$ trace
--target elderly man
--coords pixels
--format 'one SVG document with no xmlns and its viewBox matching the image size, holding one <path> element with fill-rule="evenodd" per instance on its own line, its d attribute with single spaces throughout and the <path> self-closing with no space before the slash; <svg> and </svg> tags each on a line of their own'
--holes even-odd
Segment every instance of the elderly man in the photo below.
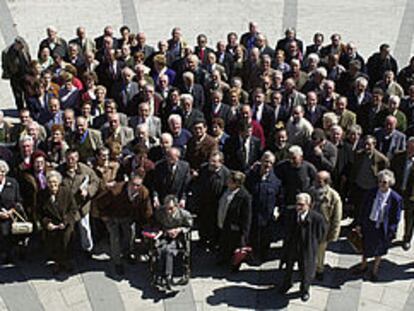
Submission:
<svg viewBox="0 0 414 311">
<path fill-rule="evenodd" d="M 305 146 L 306 142 L 310 139 L 311 134 L 313 131 L 313 126 L 309 121 L 304 118 L 304 108 L 299 105 L 292 108 L 292 115 L 288 122 L 287 121 L 286 127 L 288 134 L 289 139 L 288 142 L 293 145 Z"/>
<path fill-rule="evenodd" d="M 250 238 L 250 242 L 253 247 L 256 259 L 261 262 L 266 260 L 270 247 L 272 228 L 274 225 L 274 210 L 276 206 L 280 206 L 281 200 L 281 182 L 274 173 L 273 168 L 275 161 L 275 157 L 273 153 L 269 151 L 266 151 L 261 158 L 260 163 L 248 172 L 246 179 L 246 187 L 252 196 L 252 224 Z"/>
<path fill-rule="evenodd" d="M 218 238 L 217 221 L 217 212 L 219 199 L 226 189 L 227 182 L 230 175 L 230 171 L 224 164 L 224 154 L 218 151 L 213 151 L 210 156 L 208 162 L 201 166 L 197 179 L 195 179 L 194 188 L 194 194 L 198 208 L 199 224 L 200 245 L 208 250 L 210 249 L 210 245 L 216 243 Z"/>
<path fill-rule="evenodd" d="M 305 302 L 309 300 L 310 296 L 309 291 L 312 279 L 315 275 L 318 247 L 326 233 L 326 225 L 323 216 L 313 209 L 311 209 L 312 200 L 310 195 L 306 193 L 299 193 L 296 197 L 296 208 L 290 212 L 287 222 L 288 233 L 284 241 L 284 260 L 287 265 L 283 283 L 280 289 L 280 293 L 287 293 L 292 286 L 292 277 L 294 264 L 298 261 L 301 282 L 300 286 L 301 300 Z"/>
<path fill-rule="evenodd" d="M 173 137 L 173 146 L 179 148 L 184 155 L 187 145 L 188 142 L 192 136 L 191 132 L 186 129 L 182 127 L 182 119 L 180 115 L 176 114 L 173 114 L 169 116 L 168 120 L 169 130 Z"/>
<path fill-rule="evenodd" d="M 195 120 L 192 130 L 193 130 L 193 135 L 188 142 L 187 146 L 186 155 L 186 159 L 189 163 L 192 170 L 196 172 L 199 170 L 201 165 L 208 160 L 210 156 L 214 151 L 218 149 L 217 143 L 214 138 L 207 134 L 207 125 L 205 119 Z"/>
<path fill-rule="evenodd" d="M 102 138 L 104 142 L 108 144 L 110 142 L 116 142 L 120 143 L 123 148 L 130 142 L 134 139 L 134 134 L 132 129 L 126 126 L 121 126 L 119 114 L 115 113 L 108 116 L 109 127 L 103 127 L 101 131 L 102 133 Z"/>
<path fill-rule="evenodd" d="M 395 188 L 402 196 L 404 200 L 404 224 L 403 249 L 407 251 L 411 248 L 411 243 L 414 227 L 414 165 L 413 167 L 414 159 L 414 137 L 410 137 L 407 142 L 406 150 L 396 153 L 391 162 L 391 169 L 394 173 L 396 180 Z"/>
<path fill-rule="evenodd" d="M 364 140 L 364 149 L 357 151 L 355 155 L 354 164 L 351 171 L 350 178 L 351 185 L 350 198 L 354 205 L 354 218 L 359 216 L 360 209 L 362 206 L 364 197 L 360 195 L 376 187 L 377 183 L 377 173 L 389 166 L 389 159 L 379 151 L 376 148 L 377 141 L 374 136 L 367 135 Z"/>
<path fill-rule="evenodd" d="M 181 153 L 179 149 L 175 147 L 171 147 L 166 154 L 166 158 L 160 161 L 156 164 L 153 176 L 153 182 L 152 186 L 153 192 L 152 196 L 153 196 L 154 207 L 157 208 L 162 204 L 160 204 L 168 194 L 174 194 L 179 201 L 181 207 L 184 207 L 186 203 L 187 193 L 187 189 L 190 179 L 190 167 L 187 161 L 180 160 Z"/>
<path fill-rule="evenodd" d="M 311 141 L 306 144 L 305 149 L 305 159 L 312 163 L 315 166 L 317 170 L 326 170 L 332 172 L 336 164 L 337 158 L 337 149 L 331 142 L 326 139 L 326 136 L 323 130 L 318 128 L 313 131 L 311 137 Z"/>
<path fill-rule="evenodd" d="M 339 97 L 335 104 L 335 112 L 338 117 L 338 123 L 344 130 L 348 130 L 351 126 L 356 124 L 356 114 L 353 112 L 347 109 L 348 101 L 349 100 L 345 97 L 341 96 L 342 97 Z"/>
<path fill-rule="evenodd" d="M 172 147 L 173 143 L 173 138 L 171 134 L 169 133 L 163 133 L 162 135 L 161 133 L 160 141 L 159 145 L 155 146 L 152 147 L 149 151 L 149 159 L 155 163 L 162 159 L 164 159 L 166 155 L 168 150 Z"/>
<path fill-rule="evenodd" d="M 130 118 L 129 122 L 129 126 L 134 129 L 135 129 L 137 125 L 142 124 L 146 124 L 148 127 L 148 131 L 150 136 L 155 138 L 159 138 L 161 134 L 161 119 L 153 115 L 150 115 L 150 107 L 148 102 L 143 102 L 139 104 L 138 112 L 138 116 L 134 116 Z"/>
<path fill-rule="evenodd" d="M 76 120 L 76 132 L 74 138 L 72 142 L 70 142 L 72 147 L 78 150 L 79 154 L 80 161 L 85 163 L 89 160 L 94 157 L 97 150 L 103 145 L 100 131 L 94 130 L 89 128 L 87 120 L 83 117 L 79 116 Z"/>
<path fill-rule="evenodd" d="M 196 108 L 193 107 L 194 101 L 194 99 L 192 95 L 188 94 L 181 94 L 180 99 L 182 111 L 183 127 L 189 130 L 191 130 L 196 120 L 203 119 L 204 119 L 204 115 L 201 111 Z"/>
<path fill-rule="evenodd" d="M 324 262 L 326 249 L 329 242 L 337 241 L 340 231 L 340 224 L 342 217 L 342 201 L 337 191 L 330 186 L 331 180 L 330 173 L 326 171 L 319 171 L 316 176 L 314 186 L 310 191 L 314 203 L 313 208 L 323 216 L 327 227 L 327 233 L 320 243 L 317 255 L 317 263 L 316 278 L 321 281 L 323 280 Z"/>
<path fill-rule="evenodd" d="M 90 257 L 94 246 L 93 242 L 89 215 L 91 204 L 91 199 L 94 197 L 98 190 L 100 181 L 95 172 L 84 163 L 79 162 L 79 152 L 73 148 L 66 151 L 66 163 L 62 164 L 58 169 L 63 178 L 62 185 L 70 189 L 76 201 L 78 211 L 81 217 L 79 224 L 80 237 L 82 249 L 85 251 L 87 256 Z"/>
<path fill-rule="evenodd" d="M 397 125 L 397 118 L 390 115 L 386 117 L 384 127 L 375 131 L 375 135 L 377 142 L 378 150 L 385 155 L 390 159 L 393 157 L 396 152 L 400 151 L 404 151 L 406 146 L 406 135 L 396 129 Z"/>
<path fill-rule="evenodd" d="M 129 259 L 133 259 L 131 254 L 132 250 L 134 235 L 132 226 L 135 222 L 140 226 L 148 223 L 152 215 L 152 209 L 149 190 L 143 184 L 143 178 L 138 175 L 133 175 L 128 182 L 121 182 L 117 183 L 103 196 L 99 198 L 98 206 L 100 215 L 106 226 L 109 233 L 111 258 L 115 266 L 116 273 L 120 275 L 124 275 L 124 268 L 121 262 L 121 255 Z"/>
<path fill-rule="evenodd" d="M 289 159 L 282 161 L 276 165 L 275 170 L 276 174 L 282 182 L 282 185 L 284 189 L 284 193 L 285 205 L 289 206 L 295 204 L 296 194 L 300 192 L 309 191 L 315 178 L 317 172 L 313 164 L 304 160 L 302 148 L 296 145 L 294 145 L 289 148 Z"/>
<path fill-rule="evenodd" d="M 155 222 L 160 227 L 162 234 L 158 241 L 157 249 L 159 258 L 158 273 L 161 274 L 157 280 L 157 285 L 161 286 L 165 286 L 167 290 L 171 290 L 172 281 L 174 266 L 174 258 L 177 253 L 178 245 L 183 242 L 180 238 L 182 238 L 182 234 L 191 229 L 193 222 L 192 216 L 187 210 L 180 208 L 176 197 L 172 195 L 168 195 L 164 201 L 163 207 L 155 211 Z"/>
</svg>

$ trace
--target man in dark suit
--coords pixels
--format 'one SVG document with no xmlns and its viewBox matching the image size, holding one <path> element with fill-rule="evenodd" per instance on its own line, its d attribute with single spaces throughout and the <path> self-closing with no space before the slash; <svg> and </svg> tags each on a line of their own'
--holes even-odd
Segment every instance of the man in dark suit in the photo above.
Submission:
<svg viewBox="0 0 414 311">
<path fill-rule="evenodd" d="M 203 164 L 200 169 L 198 176 L 195 180 L 194 185 L 194 189 L 195 205 L 198 216 L 200 243 L 202 247 L 210 248 L 210 245 L 218 243 L 217 215 L 219 200 L 222 195 L 227 188 L 227 182 L 230 175 L 230 171 L 224 164 L 224 154 L 218 151 L 213 151 L 207 163 Z"/>
<path fill-rule="evenodd" d="M 300 40 L 296 38 L 296 30 L 293 28 L 287 28 L 285 32 L 285 38 L 282 39 L 278 41 L 275 50 L 281 50 L 285 51 L 286 54 L 289 54 L 288 46 L 290 42 L 295 41 L 299 50 L 301 55 L 303 54 L 303 42 Z"/>
<path fill-rule="evenodd" d="M 358 77 L 355 81 L 354 90 L 353 88 L 352 92 L 347 95 L 348 101 L 348 106 L 350 110 L 354 112 L 358 111 L 359 107 L 361 107 L 370 102 L 371 102 L 372 98 L 372 97 L 371 93 L 367 91 L 368 85 L 368 80 L 364 77 Z"/>
<path fill-rule="evenodd" d="M 305 114 L 305 118 L 311 123 L 313 127 L 318 127 L 322 128 L 322 118 L 324 114 L 328 110 L 323 106 L 318 104 L 318 96 L 315 91 L 311 91 L 307 93 L 306 99 Z"/>
<path fill-rule="evenodd" d="M 313 44 L 309 45 L 306 47 L 305 58 L 310 54 L 316 54 L 319 56 L 320 56 L 320 52 L 322 48 L 322 46 L 324 39 L 324 35 L 321 33 L 318 32 L 314 34 L 313 39 Z"/>
<path fill-rule="evenodd" d="M 172 147 L 167 151 L 165 160 L 163 159 L 157 163 L 154 170 L 152 186 L 153 191 L 152 195 L 153 199 L 153 204 L 155 208 L 159 207 L 167 195 L 172 194 L 176 196 L 180 203 L 180 207 L 184 208 L 186 203 L 187 195 L 187 190 L 190 179 L 190 167 L 187 161 L 180 160 L 181 153 L 178 148 Z"/>
<path fill-rule="evenodd" d="M 256 46 L 259 50 L 261 56 L 266 55 L 270 56 L 273 59 L 275 55 L 275 51 L 267 44 L 267 39 L 263 33 L 258 33 L 256 37 L 256 42 L 255 44 Z"/>
<path fill-rule="evenodd" d="M 194 47 L 194 54 L 197 55 L 200 60 L 201 64 L 204 65 L 207 63 L 207 57 L 209 53 L 214 52 L 213 49 L 207 46 L 207 36 L 204 34 L 199 34 L 197 37 L 197 46 Z"/>
<path fill-rule="evenodd" d="M 253 98 L 253 108 L 252 106 L 253 119 L 260 123 L 262 127 L 264 132 L 268 136 L 272 129 L 275 123 L 275 116 L 272 107 L 265 103 L 265 96 L 263 91 L 261 88 L 257 88 L 254 93 Z"/>
<path fill-rule="evenodd" d="M 212 102 L 207 104 L 204 108 L 204 114 L 206 117 L 209 127 L 211 126 L 211 122 L 213 118 L 222 118 L 225 122 L 227 124 L 230 118 L 230 109 L 229 105 L 223 103 L 223 94 L 221 91 L 217 90 L 212 93 L 211 98 L 212 96 Z"/>
<path fill-rule="evenodd" d="M 305 146 L 304 151 L 306 160 L 313 164 L 318 171 L 325 170 L 331 173 L 334 169 L 336 164 L 337 158 L 337 150 L 335 146 L 331 142 L 326 139 L 326 136 L 323 130 L 317 127 L 311 134 L 311 140 Z"/>
<path fill-rule="evenodd" d="M 139 87 L 137 82 L 133 81 L 134 75 L 133 70 L 128 67 L 123 68 L 121 73 L 122 79 L 116 82 L 111 90 L 111 94 L 113 94 L 113 97 L 117 103 L 119 111 L 125 113 L 127 112 L 127 108 L 131 105 L 131 102 L 135 95 L 139 94 Z"/>
<path fill-rule="evenodd" d="M 405 251 L 409 250 L 411 246 L 411 242 L 414 228 L 414 165 L 413 167 L 414 159 L 414 137 L 410 137 L 407 142 L 407 146 L 406 151 L 398 152 L 392 159 L 390 168 L 394 173 L 396 180 L 395 188 L 402 196 L 404 200 L 404 229 L 403 244 L 402 246 Z"/>
<path fill-rule="evenodd" d="M 300 286 L 301 300 L 305 302 L 309 300 L 310 296 L 309 291 L 311 283 L 316 271 L 316 260 L 319 243 L 323 240 L 327 228 L 322 215 L 311 208 L 311 196 L 307 193 L 301 193 L 296 196 L 296 209 L 290 211 L 286 221 L 286 228 L 288 228 L 288 233 L 284 241 L 283 252 L 283 259 L 286 263 L 285 275 L 283 283 L 280 289 L 280 293 L 287 293 L 292 285 L 292 281 L 293 269 L 295 262 L 298 262 L 301 282 Z"/>
<path fill-rule="evenodd" d="M 183 128 L 190 130 L 192 129 L 194 124 L 196 120 L 199 120 L 204 119 L 204 114 L 199 110 L 195 108 L 193 108 L 193 96 L 189 94 L 182 94 L 180 99 L 181 103 L 181 106 L 183 110 L 182 112 L 182 116 Z"/>
<path fill-rule="evenodd" d="M 339 60 L 339 63 L 344 66 L 344 68 L 348 70 L 349 68 L 349 63 L 354 60 L 358 60 L 360 62 L 361 66 L 361 71 L 365 73 L 365 62 L 362 56 L 357 52 L 357 48 L 354 42 L 349 42 L 346 46 L 346 53 L 342 53 Z"/>
<path fill-rule="evenodd" d="M 227 166 L 231 169 L 240 171 L 244 172 L 248 171 L 253 164 L 260 158 L 261 154 L 261 145 L 260 140 L 252 135 L 252 128 L 251 124 L 243 121 L 241 121 L 238 126 L 238 134 L 231 137 L 225 143 L 223 151 L 225 155 L 225 162 Z"/>
<path fill-rule="evenodd" d="M 274 210 L 276 206 L 280 206 L 281 193 L 281 182 L 274 173 L 273 168 L 275 157 L 273 153 L 269 151 L 266 151 L 261 158 L 260 164 L 256 165 L 253 169 L 248 172 L 246 180 L 246 187 L 252 196 L 252 224 L 250 237 L 250 241 L 256 258 L 261 262 L 267 259 L 267 255 L 270 248 L 271 239 L 273 226 L 275 225 L 274 220 Z"/>
<path fill-rule="evenodd" d="M 193 98 L 193 107 L 196 108 L 201 111 L 203 110 L 205 103 L 205 94 L 202 85 L 198 84 L 199 83 L 194 83 L 194 76 L 193 72 L 185 71 L 182 76 L 183 80 L 183 84 L 180 89 L 182 94 L 191 94 Z"/>
<path fill-rule="evenodd" d="M 370 78 L 369 83 L 371 88 L 379 81 L 383 78 L 385 71 L 389 70 L 393 71 L 396 76 L 398 71 L 398 66 L 397 62 L 394 57 L 390 53 L 391 49 L 388 44 L 381 44 L 378 52 L 370 56 L 367 62 L 367 72 Z"/>
<path fill-rule="evenodd" d="M 245 179 L 245 175 L 238 171 L 231 171 L 227 184 L 227 191 L 223 193 L 219 201 L 217 220 L 217 225 L 220 230 L 220 262 L 225 263 L 229 261 L 237 248 L 243 247 L 247 246 L 250 229 L 252 213 L 251 206 L 251 197 L 250 195 L 243 185 Z M 238 271 L 240 264 L 231 266 L 233 271 Z"/>
<path fill-rule="evenodd" d="M 118 41 L 114 36 L 113 37 L 114 31 L 112 26 L 106 26 L 102 35 L 94 39 L 95 42 L 96 50 L 99 50 L 103 48 L 104 46 L 105 37 L 113 38 L 112 39 L 112 46 L 109 48 L 116 49 L 118 48 Z"/>
</svg>

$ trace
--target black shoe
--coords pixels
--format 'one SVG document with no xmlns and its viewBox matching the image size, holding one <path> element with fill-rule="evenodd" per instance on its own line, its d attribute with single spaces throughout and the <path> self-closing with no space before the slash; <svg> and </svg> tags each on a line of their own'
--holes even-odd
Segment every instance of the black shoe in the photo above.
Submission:
<svg viewBox="0 0 414 311">
<path fill-rule="evenodd" d="M 411 247 L 411 246 L 410 242 L 403 242 L 402 247 L 404 251 L 408 251 Z"/>
<path fill-rule="evenodd" d="M 281 294 L 285 294 L 289 291 L 292 286 L 292 284 L 283 284 L 279 289 L 279 293 Z"/>
<path fill-rule="evenodd" d="M 354 275 L 361 275 L 367 272 L 368 270 L 368 265 L 364 268 L 362 270 L 360 266 L 356 268 L 355 268 L 350 272 Z"/>
<path fill-rule="evenodd" d="M 303 302 L 307 302 L 310 298 L 310 296 L 309 292 L 302 292 L 301 295 L 301 299 Z"/>
<path fill-rule="evenodd" d="M 371 271 L 370 277 L 370 281 L 373 282 L 377 282 L 378 280 L 378 274 L 376 274 L 372 272 Z"/>
<path fill-rule="evenodd" d="M 121 264 L 117 265 L 115 265 L 115 271 L 117 275 L 122 276 L 123 276 L 125 272 L 124 270 L 124 266 Z"/>
<path fill-rule="evenodd" d="M 324 277 L 324 273 L 322 272 L 317 272 L 315 278 L 315 279 L 319 281 L 323 281 Z"/>
</svg>

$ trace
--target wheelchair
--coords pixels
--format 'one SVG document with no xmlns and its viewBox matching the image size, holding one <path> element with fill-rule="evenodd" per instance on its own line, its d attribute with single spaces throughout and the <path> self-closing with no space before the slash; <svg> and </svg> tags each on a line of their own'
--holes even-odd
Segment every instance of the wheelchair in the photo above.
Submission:
<svg viewBox="0 0 414 311">
<path fill-rule="evenodd" d="M 184 285 L 188 284 L 191 274 L 191 230 L 188 230 L 179 234 L 175 240 L 176 242 L 176 252 L 173 256 L 173 266 L 172 285 Z M 165 246 L 166 240 L 165 236 L 158 234 L 153 235 L 143 233 L 145 242 L 148 246 L 149 266 L 151 285 L 156 288 L 162 287 L 168 281 L 164 279 L 163 271 L 159 271 L 159 261 L 161 260 L 159 252 L 161 247 Z M 179 281 L 173 281 L 177 279 Z"/>
</svg>

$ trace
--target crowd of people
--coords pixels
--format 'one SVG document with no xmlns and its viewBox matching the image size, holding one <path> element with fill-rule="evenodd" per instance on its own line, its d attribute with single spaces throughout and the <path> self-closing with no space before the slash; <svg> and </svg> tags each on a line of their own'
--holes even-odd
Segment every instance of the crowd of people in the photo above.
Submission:
<svg viewBox="0 0 414 311">
<path fill-rule="evenodd" d="M 41 41 L 36 55 L 32 55 L 25 40 L 19 36 L 2 54 L 2 77 L 10 81 L 19 115 L 19 122 L 11 124 L 0 111 L 0 216 L 1 258 L 5 263 L 13 259 L 15 246 L 19 239 L 11 230 L 15 212 L 24 213 L 34 225 L 32 237 L 54 262 L 54 272 L 71 271 L 75 239 L 87 257 L 91 257 L 97 242 L 109 236 L 110 254 L 117 273 L 123 274 L 123 260 L 135 261 L 134 242 L 144 228 L 163 228 L 165 242 L 160 250 L 162 276 L 170 281 L 177 237 L 193 225 L 192 213 L 199 233 L 198 247 L 207 252 L 217 252 L 218 264 L 229 264 L 236 250 L 253 248 L 248 259 L 257 264 L 267 260 L 276 228 L 283 240 L 282 264 L 286 271 L 280 291 L 287 292 L 291 286 L 294 263 L 298 262 L 301 273 L 301 299 L 309 300 L 309 288 L 313 278 L 323 280 L 325 251 L 329 243 L 339 239 L 342 218 L 353 217 L 353 230 L 363 238 L 362 264 L 352 272 L 361 274 L 368 270 L 367 258 L 375 257 L 370 277 L 374 282 L 378 279 L 380 262 L 395 237 L 402 209 L 405 209 L 403 249 L 410 249 L 414 223 L 414 57 L 400 70 L 388 44 L 381 44 L 379 50 L 366 59 L 360 55 L 354 42 L 343 42 L 339 33 L 332 34 L 328 43 L 322 33 L 315 33 L 312 44 L 305 46 L 290 27 L 273 48 L 255 22 L 250 22 L 248 31 L 242 35 L 232 32 L 212 49 L 206 35 L 198 34 L 194 48 L 186 41 L 179 26 L 172 30 L 170 39 L 158 41 L 157 49 L 147 44 L 145 32 L 132 33 L 127 26 L 121 27 L 119 38 L 108 25 L 101 36 L 91 40 L 84 27 L 77 27 L 75 38 L 67 42 L 54 27 L 47 28 L 47 37 Z M 238 270 L 240 262 L 231 268 Z"/>
</svg>

